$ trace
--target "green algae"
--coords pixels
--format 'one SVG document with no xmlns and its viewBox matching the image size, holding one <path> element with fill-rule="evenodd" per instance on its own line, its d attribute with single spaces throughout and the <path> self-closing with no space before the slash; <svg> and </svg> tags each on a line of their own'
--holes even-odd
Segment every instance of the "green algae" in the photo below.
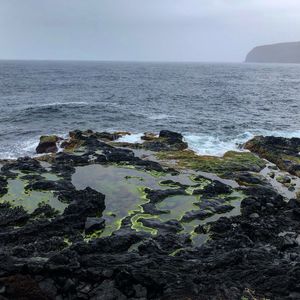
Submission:
<svg viewBox="0 0 300 300">
<path fill-rule="evenodd" d="M 105 220 L 105 224 L 106 224 L 104 229 L 96 231 L 89 236 L 92 238 L 97 238 L 101 236 L 102 237 L 110 236 L 113 232 L 120 229 L 122 222 L 122 221 L 125 217 L 123 218 L 115 216 L 109 215 L 105 213 L 103 216 L 103 217 Z"/>
<path fill-rule="evenodd" d="M 113 232 L 120 229 L 123 221 L 126 217 L 131 216 L 132 216 L 131 221 L 133 225 L 134 219 L 135 221 L 138 213 L 143 213 L 143 209 L 141 205 L 149 201 L 146 196 L 146 194 L 144 191 L 145 187 L 137 187 L 137 190 L 139 193 L 141 201 L 136 207 L 136 210 L 132 210 L 128 211 L 126 216 L 120 218 L 115 212 L 109 211 L 106 210 L 103 215 L 103 217 L 105 220 L 105 228 L 94 232 L 85 236 L 85 240 L 89 240 L 101 237 L 104 237 L 111 236 Z M 144 226 L 140 222 L 136 222 L 134 227 L 132 225 L 132 229 L 138 229 L 136 230 L 141 232 L 143 227 L 146 230 L 143 230 L 143 231 L 152 232 L 153 234 L 153 230 Z M 140 216 L 146 216 L 144 215 L 140 214 L 142 215 Z"/>
<path fill-rule="evenodd" d="M 58 141 L 58 137 L 54 135 L 49 135 L 51 136 L 41 136 L 40 139 L 40 143 L 56 143 Z"/>
<path fill-rule="evenodd" d="M 148 173 L 152 176 L 158 178 L 162 177 L 166 175 L 166 173 L 162 172 L 160 172 L 152 170 L 153 171 L 147 171 L 147 173 Z"/>
<path fill-rule="evenodd" d="M 147 232 L 153 235 L 157 235 L 158 231 L 155 229 L 148 227 L 144 226 L 142 222 L 140 222 L 140 220 L 145 219 L 154 219 L 159 217 L 148 214 L 136 214 L 131 218 L 131 222 L 132 224 L 131 228 L 139 232 L 140 231 Z"/>
<path fill-rule="evenodd" d="M 47 180 L 52 181 L 57 181 L 62 179 L 61 177 L 53 173 L 43 173 L 42 176 L 44 178 Z"/>
<path fill-rule="evenodd" d="M 67 247 L 73 246 L 71 245 L 73 244 L 68 237 L 65 237 L 64 239 L 64 243 L 66 244 Z"/>
<path fill-rule="evenodd" d="M 126 167 L 124 168 L 108 165 L 89 165 L 91 166 L 78 167 L 72 179 L 73 184 L 79 189 L 83 189 L 88 186 L 104 194 L 106 209 L 103 215 L 106 226 L 103 232 L 97 232 L 98 236 L 108 236 L 120 228 L 123 219 L 135 212 L 141 211 L 141 205 L 147 201 L 143 195 L 143 188 L 141 185 L 141 181 L 146 181 L 152 186 L 156 186 L 156 181 L 147 173 Z"/>
<path fill-rule="evenodd" d="M 208 179 L 203 177 L 199 177 L 198 174 L 199 173 L 190 175 L 190 177 L 191 181 L 192 181 L 199 184 L 199 183 L 205 186 L 206 185 L 210 183 L 212 181 Z"/>
<path fill-rule="evenodd" d="M 77 167 L 75 173 L 72 177 L 72 182 L 77 189 L 83 189 L 88 186 L 104 194 L 106 208 L 103 214 L 106 226 L 104 230 L 93 234 L 93 236 L 98 237 L 108 236 L 121 227 L 122 220 L 127 217 L 131 217 L 138 213 L 143 213 L 142 204 L 149 202 L 144 191 L 145 187 L 153 189 L 160 189 L 163 187 L 159 184 L 163 175 L 165 180 L 176 180 L 183 184 L 192 183 L 186 174 L 173 176 L 169 174 L 138 170 L 133 166 L 128 165 L 122 166 L 116 164 L 110 165 L 105 165 L 95 164 L 82 167 Z M 140 230 L 140 224 L 132 226 Z"/>
<path fill-rule="evenodd" d="M 204 189 L 207 184 L 201 184 L 194 186 L 190 186 L 185 190 L 188 195 L 193 195 L 195 191 L 200 191 Z"/>
<path fill-rule="evenodd" d="M 176 188 L 180 187 L 180 183 L 172 181 L 162 180 L 163 181 L 159 181 L 159 185 L 163 187 L 174 188 Z"/>
<path fill-rule="evenodd" d="M 83 189 L 88 186 L 106 195 L 105 202 L 106 208 L 103 214 L 106 224 L 105 229 L 97 231 L 92 234 L 85 236 L 85 240 L 89 240 L 101 237 L 109 236 L 115 231 L 121 228 L 123 220 L 130 217 L 131 227 L 133 230 L 146 232 L 153 235 L 158 235 L 158 230 L 150 227 L 144 226 L 142 220 L 145 219 L 157 219 L 158 221 L 165 222 L 172 220 L 179 220 L 183 227 L 181 234 L 189 234 L 194 244 L 202 244 L 208 237 L 208 235 L 200 234 L 196 234 L 194 231 L 197 226 L 208 222 L 212 222 L 222 216 L 228 216 L 235 215 L 240 213 L 239 204 L 244 195 L 240 192 L 235 190 L 229 195 L 219 195 L 215 198 L 223 198 L 227 200 L 222 204 L 230 204 L 235 207 L 230 213 L 216 214 L 204 220 L 194 220 L 190 222 L 182 222 L 181 219 L 187 212 L 199 209 L 199 203 L 201 200 L 201 195 L 191 195 L 195 189 L 202 189 L 212 181 L 206 178 L 200 178 L 196 179 L 197 174 L 189 172 L 173 176 L 164 174 L 163 178 L 153 176 L 147 172 L 135 169 L 134 167 L 115 165 L 100 165 L 96 164 L 77 168 L 75 173 L 72 178 L 72 182 L 77 189 Z M 156 208 L 164 213 L 157 215 L 152 215 L 144 213 L 142 205 L 149 202 L 144 188 L 159 189 L 177 188 L 182 185 L 188 186 L 186 189 L 188 195 L 171 196 L 156 204 Z"/>
<path fill-rule="evenodd" d="M 157 219 L 162 222 L 166 222 L 172 220 L 179 220 L 184 229 L 179 233 L 184 234 L 189 234 L 194 245 L 200 245 L 207 241 L 210 235 L 206 234 L 198 234 L 194 231 L 197 226 L 208 224 L 206 223 L 217 221 L 221 217 L 228 217 L 235 216 L 240 214 L 240 201 L 246 197 L 242 192 L 238 191 L 234 191 L 229 195 L 218 195 L 218 198 L 226 198 L 225 204 L 231 204 L 234 208 L 229 212 L 217 214 L 217 213 L 203 220 L 196 219 L 188 222 L 182 222 L 181 220 L 184 214 L 195 209 L 195 208 L 199 208 L 194 204 L 202 200 L 200 196 L 172 196 L 165 199 L 161 203 L 156 204 L 156 208 L 166 212 L 165 214 L 156 215 L 154 216 L 146 214 L 138 214 L 132 218 L 132 222 L 134 222 L 134 226 L 131 227 L 139 231 L 144 231 L 148 232 L 152 234 L 157 234 L 157 230 L 153 229 L 151 230 L 143 225 L 139 220 L 143 219 Z"/>
<path fill-rule="evenodd" d="M 169 256 L 174 257 L 179 253 L 184 250 L 184 248 L 180 248 L 178 249 L 177 249 L 171 253 L 170 252 Z"/>
<path fill-rule="evenodd" d="M 175 161 L 175 165 L 180 168 L 186 169 L 197 170 L 213 173 L 219 174 L 223 174 L 227 172 L 250 170 L 253 170 L 253 168 L 260 170 L 265 166 L 265 161 L 261 159 L 257 156 L 249 152 L 238 152 L 230 151 L 225 153 L 223 157 L 205 156 L 201 156 L 190 150 L 185 150 L 183 151 L 174 151 L 158 152 L 156 155 L 158 159 L 171 161 Z"/>
<path fill-rule="evenodd" d="M 240 191 L 234 191 L 229 195 L 218 195 L 218 198 L 226 198 L 225 204 L 229 204 L 233 206 L 233 208 L 230 212 L 222 213 L 216 213 L 209 217 L 203 220 L 196 219 L 188 222 L 182 222 L 181 220 L 184 214 L 195 209 L 195 208 L 199 208 L 194 204 L 202 200 L 200 196 L 172 196 L 165 199 L 161 202 L 156 205 L 157 209 L 167 212 L 163 214 L 157 216 L 153 216 L 144 214 L 139 214 L 133 218 L 133 221 L 138 224 L 132 227 L 134 229 L 138 228 L 140 232 L 142 230 L 153 234 L 157 234 L 157 229 L 155 232 L 150 230 L 141 223 L 136 221 L 143 219 L 157 219 L 163 222 L 166 222 L 172 220 L 179 220 L 184 229 L 179 233 L 184 234 L 189 234 L 192 241 L 194 245 L 201 245 L 209 239 L 209 234 L 201 234 L 195 233 L 195 228 L 200 225 L 204 225 L 208 223 L 217 221 L 221 217 L 228 217 L 235 216 L 240 214 L 240 204 L 242 200 L 246 196 Z"/>
<path fill-rule="evenodd" d="M 9 202 L 13 207 L 22 206 L 27 212 L 31 213 L 42 204 L 48 204 L 52 207 L 62 213 L 67 205 L 59 201 L 57 197 L 54 196 L 52 192 L 36 191 L 35 190 L 29 191 L 24 189 L 27 183 L 25 180 L 21 180 L 20 178 L 15 178 L 17 179 L 12 179 L 8 180 L 8 192 L 4 196 L 0 198 L 0 202 Z"/>
<path fill-rule="evenodd" d="M 219 218 L 224 217 L 231 217 L 235 216 L 240 215 L 240 205 L 241 201 L 247 196 L 241 191 L 238 191 L 234 190 L 229 196 L 227 195 L 219 195 L 218 198 L 224 198 L 228 201 L 224 202 L 224 204 L 229 204 L 233 206 L 233 208 L 231 211 L 223 213 L 216 213 L 210 217 L 207 218 L 203 220 L 198 220 L 196 219 L 190 222 L 182 222 L 182 224 L 184 228 L 183 232 L 188 233 L 189 233 L 192 241 L 194 245 L 200 245 L 207 241 L 209 238 L 209 234 L 199 234 L 194 231 L 197 226 L 202 225 L 206 225 L 209 223 L 217 221 Z M 208 228 L 209 230 L 209 225 Z"/>
<path fill-rule="evenodd" d="M 167 221 L 172 220 L 176 220 L 180 221 L 183 216 L 186 212 L 191 211 L 195 209 L 197 209 L 197 207 L 194 203 L 198 201 L 197 197 L 195 196 L 172 196 L 165 199 L 161 202 L 156 205 L 157 209 L 167 212 L 164 214 L 159 215 L 159 219 L 164 222 Z"/>
</svg>

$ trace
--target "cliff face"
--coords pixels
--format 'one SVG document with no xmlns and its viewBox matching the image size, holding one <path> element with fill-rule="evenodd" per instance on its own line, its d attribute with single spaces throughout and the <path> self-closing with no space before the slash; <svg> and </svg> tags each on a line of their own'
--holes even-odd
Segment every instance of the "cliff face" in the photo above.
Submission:
<svg viewBox="0 0 300 300">
<path fill-rule="evenodd" d="M 269 45 L 259 46 L 250 51 L 246 58 L 245 62 L 268 63 L 300 63 L 300 42 L 294 42 L 290 43 L 282 43 Z"/>
</svg>

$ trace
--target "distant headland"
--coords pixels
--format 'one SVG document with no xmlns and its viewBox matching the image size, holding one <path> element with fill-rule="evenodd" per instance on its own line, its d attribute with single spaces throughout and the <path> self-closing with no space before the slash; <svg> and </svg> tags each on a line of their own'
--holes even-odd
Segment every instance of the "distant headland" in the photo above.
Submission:
<svg viewBox="0 0 300 300">
<path fill-rule="evenodd" d="M 256 47 L 250 51 L 246 57 L 245 62 L 262 63 L 300 63 L 300 42 L 290 42 L 288 43 L 282 43 L 267 45 L 260 46 Z"/>
</svg>

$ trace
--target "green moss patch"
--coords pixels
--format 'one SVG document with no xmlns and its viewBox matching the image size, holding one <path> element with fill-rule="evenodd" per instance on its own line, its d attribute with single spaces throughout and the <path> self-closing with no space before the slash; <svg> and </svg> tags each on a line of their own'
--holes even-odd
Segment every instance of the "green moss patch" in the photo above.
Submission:
<svg viewBox="0 0 300 300">
<path fill-rule="evenodd" d="M 149 227 L 144 226 L 142 222 L 140 221 L 143 219 L 153 219 L 158 217 L 156 216 L 155 216 L 147 214 L 136 214 L 131 218 L 131 222 L 132 224 L 131 228 L 137 231 L 142 231 L 147 232 L 153 235 L 155 235 L 157 234 L 157 230 Z"/>
<path fill-rule="evenodd" d="M 230 151 L 226 153 L 223 157 L 205 156 L 201 156 L 190 150 L 185 150 L 183 151 L 161 152 L 156 154 L 157 158 L 161 160 L 168 161 L 174 161 L 178 168 L 188 169 L 219 174 L 224 174 L 228 172 L 253 170 L 259 171 L 265 166 L 265 162 L 254 154 L 247 152 L 238 152 Z"/>
<path fill-rule="evenodd" d="M 186 212 L 191 211 L 198 208 L 196 207 L 194 203 L 198 201 L 197 197 L 195 196 L 173 196 L 165 199 L 161 202 L 156 205 L 157 209 L 164 211 L 166 211 L 166 214 L 160 214 L 159 219 L 163 221 L 163 222 L 171 220 L 176 220 L 180 221 L 182 217 Z"/>
<path fill-rule="evenodd" d="M 33 191 L 29 191 L 25 190 L 25 185 L 26 187 L 27 182 L 19 178 L 15 178 L 17 179 L 8 180 L 8 192 L 4 196 L 0 198 L 0 202 L 9 202 L 13 206 L 22 206 L 27 212 L 31 213 L 42 204 L 48 204 L 56 210 L 62 213 L 67 205 L 59 201 L 57 197 L 54 196 L 52 192 Z"/>
<path fill-rule="evenodd" d="M 41 136 L 40 139 L 40 143 L 56 143 L 59 139 L 58 137 L 54 135 L 49 135 L 51 136 Z"/>
</svg>

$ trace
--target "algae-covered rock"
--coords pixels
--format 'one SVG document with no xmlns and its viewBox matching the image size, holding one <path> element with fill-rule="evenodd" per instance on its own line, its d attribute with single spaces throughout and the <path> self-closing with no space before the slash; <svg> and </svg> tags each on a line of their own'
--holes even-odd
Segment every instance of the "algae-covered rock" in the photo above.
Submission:
<svg viewBox="0 0 300 300">
<path fill-rule="evenodd" d="M 145 141 L 149 140 L 153 140 L 153 139 L 157 138 L 157 135 L 153 133 L 149 132 L 145 132 L 143 136 L 140 138 Z"/>
<path fill-rule="evenodd" d="M 145 142 L 141 145 L 144 149 L 153 151 L 157 152 L 164 151 L 174 151 L 183 150 L 188 148 L 188 144 L 187 143 L 183 141 L 183 136 L 179 133 L 166 130 L 164 130 L 160 132 L 158 137 L 154 136 L 150 136 L 149 132 L 145 137 L 144 135 Z"/>
<path fill-rule="evenodd" d="M 288 138 L 269 136 L 257 136 L 245 143 L 244 147 L 252 152 L 253 152 L 275 164 L 281 169 L 289 172 L 294 175 L 300 176 L 300 138 Z"/>
<path fill-rule="evenodd" d="M 122 149 L 120 144 L 111 141 L 116 137 L 106 133 L 97 133 L 89 130 L 71 132 L 64 152 L 56 153 L 41 163 L 35 159 L 25 158 L 4 163 L 0 176 L 0 186 L 3 190 L 0 207 L 0 295 L 6 299 L 44 299 L 39 287 L 48 299 L 239 299 L 297 299 L 299 291 L 300 223 L 300 202 L 294 198 L 287 203 L 274 186 L 262 179 L 265 161 L 251 152 L 228 152 L 222 157 L 200 156 L 189 150 L 181 150 L 185 145 L 180 134 L 163 130 L 158 136 L 148 134 L 144 143 L 156 149 L 159 160 L 151 161 L 142 156 L 147 151 Z M 46 194 L 64 203 L 63 210 L 57 210 L 58 202 L 43 201 L 32 211 L 25 211 L 25 201 L 42 200 L 41 194 Z M 22 189 L 12 194 L 14 182 L 21 183 Z M 24 285 L 38 291 L 36 293 L 23 289 Z M 18 273 L 31 278 L 19 277 Z M 274 171 L 275 178 L 279 174 Z M 234 180 L 243 185 L 239 186 Z"/>
<path fill-rule="evenodd" d="M 197 190 L 197 193 L 203 194 L 204 195 L 210 197 L 218 196 L 220 194 L 228 194 L 232 192 L 232 191 L 231 187 L 219 181 L 216 181 L 216 180 L 211 183 L 207 185 L 201 190 Z"/>
<path fill-rule="evenodd" d="M 57 142 L 61 139 L 57 136 L 53 135 L 50 136 L 42 136 L 41 135 L 39 144 L 36 149 L 36 153 L 40 154 L 45 153 L 55 153 L 58 151 Z"/>
<path fill-rule="evenodd" d="M 100 132 L 95 134 L 97 138 L 107 141 L 114 141 L 121 137 L 122 136 L 116 133 L 102 132 Z"/>
<path fill-rule="evenodd" d="M 239 185 L 247 186 L 254 185 L 263 184 L 261 185 L 269 184 L 263 176 L 253 172 L 243 171 L 241 172 L 234 172 L 230 177 L 236 181 Z M 271 179 L 273 175 L 273 179 L 275 175 L 276 174 L 270 174 Z"/>
<path fill-rule="evenodd" d="M 266 164 L 263 160 L 251 153 L 245 152 L 238 152 L 230 151 L 225 153 L 223 157 L 206 156 L 198 155 L 191 150 L 185 150 L 183 151 L 170 151 L 160 152 L 156 154 L 158 158 L 167 161 L 174 161 L 176 167 L 184 169 L 190 169 L 198 171 L 210 172 L 215 174 L 224 175 L 229 174 L 233 172 L 240 171 L 251 171 L 258 172 L 264 168 Z"/>
<path fill-rule="evenodd" d="M 289 176 L 284 175 L 276 177 L 276 181 L 282 184 L 286 185 L 291 183 L 291 178 Z"/>
</svg>

